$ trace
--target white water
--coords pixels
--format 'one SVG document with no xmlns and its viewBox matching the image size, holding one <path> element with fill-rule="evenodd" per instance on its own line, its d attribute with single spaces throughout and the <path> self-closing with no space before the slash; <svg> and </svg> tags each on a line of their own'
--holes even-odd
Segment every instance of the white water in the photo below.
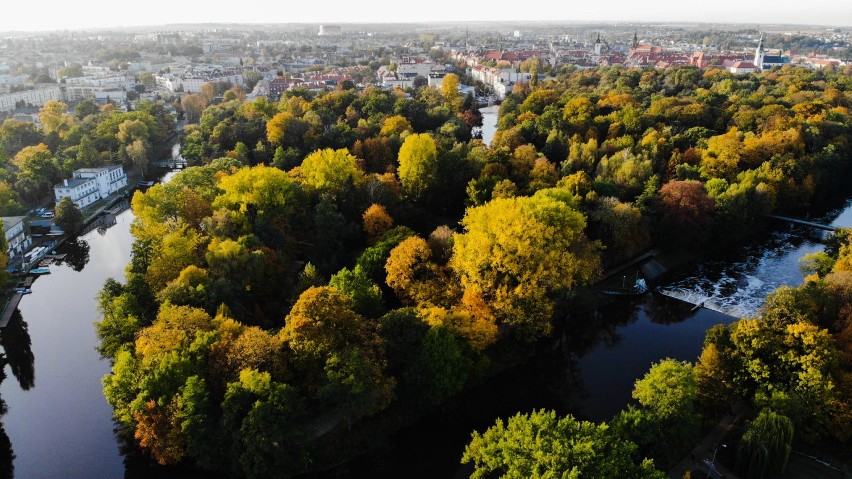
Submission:
<svg viewBox="0 0 852 479">
<path fill-rule="evenodd" d="M 779 230 L 755 244 L 741 247 L 723 259 L 706 261 L 700 264 L 693 273 L 660 289 L 662 294 L 736 317 L 752 317 L 758 315 L 767 295 L 779 287 L 785 285 L 795 286 L 801 284 L 804 278 L 799 269 L 798 260 L 806 254 L 823 250 L 825 245 L 811 239 L 815 233 L 806 227 L 796 226 L 781 226 Z M 852 227 L 852 202 L 847 202 L 844 208 L 833 211 L 813 221 L 844 227 Z"/>
</svg>

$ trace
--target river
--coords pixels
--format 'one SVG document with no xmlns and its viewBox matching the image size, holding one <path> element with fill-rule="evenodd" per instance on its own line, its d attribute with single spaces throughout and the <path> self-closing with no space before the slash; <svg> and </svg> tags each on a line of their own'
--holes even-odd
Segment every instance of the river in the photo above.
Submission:
<svg viewBox="0 0 852 479">
<path fill-rule="evenodd" d="M 133 213 L 128 210 L 115 217 L 116 224 L 108 229 L 94 230 L 80 238 L 85 244 L 63 246 L 60 251 L 83 256 L 74 264 L 50 265 L 51 274 L 38 277 L 31 287 L 33 293 L 24 297 L 19 305 L 20 317 L 15 319 L 31 340 L 34 376 L 33 387 L 26 391 L 21 388 L 11 373 L 0 387 L 0 392 L 8 407 L 8 413 L 1 418 L 14 450 L 14 474 L 16 478 L 118 478 L 124 476 L 124 465 L 113 430 L 112 411 L 102 393 L 101 378 L 110 370 L 108 361 L 101 359 L 95 349 L 97 343 L 93 323 L 97 318 L 95 297 L 107 277 L 123 278 L 124 268 L 129 259 L 132 240 L 129 227 L 133 219 Z M 88 262 L 84 262 L 86 253 L 80 251 L 88 246 Z"/>
<path fill-rule="evenodd" d="M 797 284 L 803 281 L 796 262 L 801 255 L 822 248 L 798 227 L 781 226 L 720 258 L 705 261 L 693 271 L 676 279 L 663 289 L 675 296 L 709 299 L 718 311 L 703 308 L 693 312 L 690 304 L 658 294 L 614 302 L 565 324 L 559 347 L 496 376 L 423 418 L 420 422 L 375 445 L 375 450 L 333 473 L 339 477 L 463 477 L 468 471 L 457 464 L 472 429 L 484 430 L 497 418 L 541 407 L 591 420 L 606 420 L 629 403 L 633 383 L 656 361 L 668 357 L 693 361 L 699 353 L 706 329 L 717 323 L 730 323 L 736 316 L 756 314 L 766 293 L 780 284 Z M 85 243 L 62 246 L 70 255 L 64 264 L 51 266 L 52 274 L 40 277 L 20 305 L 21 317 L 2 333 L 6 353 L 28 390 L 24 390 L 10 367 L 5 368 L 9 376 L 0 387 L 0 395 L 9 407 L 2 421 L 16 457 L 14 464 L 16 478 L 116 478 L 125 476 L 124 462 L 113 432 L 112 412 L 103 396 L 100 379 L 109 369 L 109 363 L 98 358 L 93 323 L 97 318 L 94 298 L 106 278 L 122 278 L 130 255 L 132 211 L 125 211 L 103 226 L 81 237 Z M 848 204 L 815 220 L 852 227 L 852 205 Z"/>
<path fill-rule="evenodd" d="M 483 142 L 487 145 L 490 145 L 492 139 L 497 130 L 499 105 L 494 105 L 486 107 L 480 108 L 483 119 L 483 124 L 480 130 L 482 135 Z"/>
</svg>

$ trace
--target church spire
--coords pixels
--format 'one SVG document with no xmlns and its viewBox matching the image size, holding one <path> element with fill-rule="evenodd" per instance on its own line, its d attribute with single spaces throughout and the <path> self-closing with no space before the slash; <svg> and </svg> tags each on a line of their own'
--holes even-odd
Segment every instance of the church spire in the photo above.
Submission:
<svg viewBox="0 0 852 479">
<path fill-rule="evenodd" d="M 763 35 L 761 32 L 758 45 L 755 52 L 754 62 L 753 62 L 759 72 L 763 70 L 764 51 L 763 46 Z"/>
<path fill-rule="evenodd" d="M 633 49 L 636 49 L 638 46 L 638 36 L 636 31 L 634 31 L 633 43 L 632 44 Z"/>
</svg>

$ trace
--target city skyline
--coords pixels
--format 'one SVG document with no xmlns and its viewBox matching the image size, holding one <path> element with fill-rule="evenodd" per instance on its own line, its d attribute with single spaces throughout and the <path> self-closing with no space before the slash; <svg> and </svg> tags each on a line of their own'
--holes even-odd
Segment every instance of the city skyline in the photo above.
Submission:
<svg viewBox="0 0 852 479">
<path fill-rule="evenodd" d="M 369 0 L 358 2 L 325 2 L 323 9 L 307 3 L 298 3 L 271 10 L 269 4 L 258 0 L 244 0 L 237 11 L 232 3 L 213 1 L 202 6 L 151 0 L 131 10 L 117 10 L 115 4 L 100 0 L 77 0 L 70 9 L 67 2 L 49 0 L 39 4 L 37 11 L 31 5 L 21 2 L 4 6 L 4 14 L 0 20 L 0 31 L 43 31 L 133 27 L 193 23 L 306 23 L 310 24 L 395 23 L 464 21 L 547 22 L 660 22 L 815 25 L 836 26 L 852 26 L 852 9 L 846 0 L 813 0 L 806 3 L 786 0 L 773 2 L 763 0 L 745 3 L 732 0 L 689 4 L 688 8 L 676 0 L 664 0 L 651 3 L 614 0 L 607 3 L 605 8 L 595 2 L 548 5 L 542 4 L 540 8 L 518 8 L 518 2 L 499 0 L 478 8 L 461 9 L 458 2 L 438 0 L 422 4 L 399 5 Z"/>
</svg>

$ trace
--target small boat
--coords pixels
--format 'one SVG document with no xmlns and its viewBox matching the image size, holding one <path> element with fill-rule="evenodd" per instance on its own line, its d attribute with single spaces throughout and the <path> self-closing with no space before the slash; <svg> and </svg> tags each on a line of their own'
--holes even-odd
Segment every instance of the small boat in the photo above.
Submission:
<svg viewBox="0 0 852 479">
<path fill-rule="evenodd" d="M 28 288 L 18 287 L 19 288 L 14 288 L 14 292 L 16 293 L 23 294 L 28 294 L 32 293 L 32 290 Z"/>
<path fill-rule="evenodd" d="M 639 296 L 643 295 L 649 291 L 646 281 L 642 278 L 638 278 L 632 286 L 619 289 L 600 289 L 598 293 L 609 296 Z"/>
<path fill-rule="evenodd" d="M 50 274 L 50 269 L 46 267 L 38 267 L 40 268 L 35 268 L 31 270 L 30 271 L 31 274 Z"/>
</svg>

